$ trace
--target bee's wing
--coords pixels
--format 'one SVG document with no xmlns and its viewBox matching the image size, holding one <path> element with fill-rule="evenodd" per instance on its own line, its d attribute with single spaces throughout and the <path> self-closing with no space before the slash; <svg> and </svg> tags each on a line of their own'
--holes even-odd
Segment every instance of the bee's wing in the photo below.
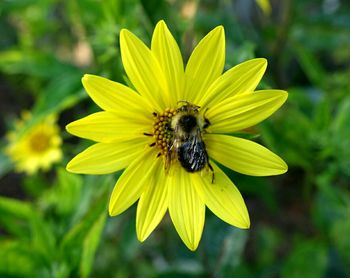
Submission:
<svg viewBox="0 0 350 278">
<path fill-rule="evenodd" d="M 193 136 L 191 140 L 191 144 L 189 146 L 186 150 L 186 156 L 192 170 L 197 171 L 201 170 L 202 169 L 206 166 L 208 159 L 207 153 L 206 151 L 204 142 L 202 140 L 200 130 L 198 129 L 196 136 Z"/>
</svg>

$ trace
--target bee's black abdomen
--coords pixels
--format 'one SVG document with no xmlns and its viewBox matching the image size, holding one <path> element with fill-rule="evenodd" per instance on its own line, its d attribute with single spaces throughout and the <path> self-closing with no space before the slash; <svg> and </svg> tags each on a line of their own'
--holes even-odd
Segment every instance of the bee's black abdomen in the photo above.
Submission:
<svg viewBox="0 0 350 278">
<path fill-rule="evenodd" d="M 181 129 L 186 133 L 190 133 L 196 126 L 197 128 L 197 120 L 195 116 L 191 115 L 184 115 L 179 119 L 179 123 L 178 123 L 181 127 Z"/>
<path fill-rule="evenodd" d="M 200 141 L 191 142 L 189 141 L 184 143 L 179 147 L 177 151 L 178 159 L 180 163 L 185 170 L 189 172 L 196 172 L 201 170 L 207 165 L 208 161 L 208 156 L 206 151 L 204 142 Z"/>
</svg>

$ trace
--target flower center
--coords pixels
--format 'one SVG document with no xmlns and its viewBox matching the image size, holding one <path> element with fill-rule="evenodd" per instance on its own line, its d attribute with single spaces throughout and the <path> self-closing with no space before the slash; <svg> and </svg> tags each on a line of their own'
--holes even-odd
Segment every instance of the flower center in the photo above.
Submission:
<svg viewBox="0 0 350 278">
<path fill-rule="evenodd" d="M 50 139 L 48 135 L 43 133 L 37 133 L 33 135 L 32 135 L 30 139 L 30 146 L 33 151 L 39 153 L 43 152 L 48 149 L 50 143 Z"/>
<path fill-rule="evenodd" d="M 175 109 L 167 108 L 162 112 L 160 113 L 154 113 L 153 136 L 156 142 L 152 144 L 156 145 L 159 149 L 160 151 L 160 155 L 166 155 L 172 143 L 173 139 L 173 131 L 171 127 L 172 116 L 173 117 L 177 113 Z"/>
</svg>

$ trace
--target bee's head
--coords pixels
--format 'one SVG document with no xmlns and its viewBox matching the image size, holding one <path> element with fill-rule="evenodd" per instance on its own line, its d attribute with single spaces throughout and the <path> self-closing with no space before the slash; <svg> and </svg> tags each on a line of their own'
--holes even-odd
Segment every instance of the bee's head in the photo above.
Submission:
<svg viewBox="0 0 350 278">
<path fill-rule="evenodd" d="M 200 106 L 195 105 L 190 103 L 190 102 L 184 100 L 180 100 L 179 102 L 178 100 L 178 104 L 180 103 L 184 103 L 184 105 L 183 105 L 177 109 L 177 112 L 194 113 L 194 114 L 199 112 L 198 111 L 200 107 Z"/>
</svg>

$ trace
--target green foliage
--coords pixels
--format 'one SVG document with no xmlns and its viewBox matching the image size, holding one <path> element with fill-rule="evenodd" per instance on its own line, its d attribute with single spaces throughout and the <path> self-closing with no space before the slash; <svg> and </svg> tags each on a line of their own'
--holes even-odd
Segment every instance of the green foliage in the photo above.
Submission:
<svg viewBox="0 0 350 278">
<path fill-rule="evenodd" d="M 83 277 L 87 277 L 90 273 L 94 257 L 106 218 L 106 203 L 109 187 L 105 185 L 95 196 L 88 194 L 83 195 L 82 178 L 68 173 L 63 169 L 58 169 L 56 184 L 43 192 L 41 197 L 35 202 L 27 202 L 5 197 L 0 197 L 0 210 L 1 216 L 0 220 L 7 232 L 2 240 L 4 248 L 0 254 L 0 258 L 4 258 L 0 266 L 0 273 L 16 276 L 28 275 L 34 277 L 67 277 L 77 272 Z M 88 202 L 89 207 L 79 211 L 80 203 Z M 23 269 L 15 266 L 19 264 L 16 258 L 24 263 Z M 93 186 L 93 183 L 86 182 L 86 188 Z M 75 214 L 80 211 L 80 215 Z"/>
<path fill-rule="evenodd" d="M 2 140 L 0 146 L 0 277 L 245 277 L 349 277 L 350 252 L 350 95 L 350 7 L 348 1 L 269 1 L 272 7 L 272 14 L 264 14 L 254 1 L 184 1 L 108 0 L 104 1 L 15 0 L 0 2 L 0 107 Z M 226 35 L 226 70 L 242 61 L 256 57 L 267 57 L 269 66 L 259 88 L 283 88 L 289 91 L 289 98 L 283 108 L 258 126 L 232 135 L 260 142 L 279 154 L 288 164 L 289 172 L 283 176 L 267 178 L 247 177 L 225 169 L 244 196 L 250 214 L 252 226 L 250 230 L 245 231 L 234 228 L 219 220 L 208 211 L 202 240 L 196 253 L 189 252 L 182 244 L 167 215 L 162 223 L 145 243 L 138 243 L 135 233 L 135 208 L 131 209 L 116 218 L 107 217 L 107 207 L 111 188 L 120 174 L 108 176 L 85 176 L 69 174 L 64 168 L 67 161 L 87 146 L 86 141 L 73 139 L 63 131 L 66 124 L 99 109 L 90 101 L 86 101 L 87 96 L 80 83 L 84 73 L 98 74 L 132 86 L 124 73 L 120 57 L 119 31 L 127 27 L 149 44 L 154 26 L 159 19 L 164 19 L 178 42 L 186 62 L 194 46 L 202 36 L 217 25 L 223 24 Z M 23 110 L 30 110 L 34 116 L 19 132 L 23 132 L 49 114 L 57 113 L 62 130 L 64 159 L 56 168 L 30 176 L 15 173 L 11 162 L 4 152 L 7 142 L 5 136 Z"/>
<path fill-rule="evenodd" d="M 327 265 L 327 249 L 322 243 L 315 241 L 311 241 L 309 240 L 305 242 L 298 242 L 293 249 L 290 254 L 282 270 L 282 277 L 288 278 L 305 276 L 306 277 L 324 277 Z"/>
</svg>

